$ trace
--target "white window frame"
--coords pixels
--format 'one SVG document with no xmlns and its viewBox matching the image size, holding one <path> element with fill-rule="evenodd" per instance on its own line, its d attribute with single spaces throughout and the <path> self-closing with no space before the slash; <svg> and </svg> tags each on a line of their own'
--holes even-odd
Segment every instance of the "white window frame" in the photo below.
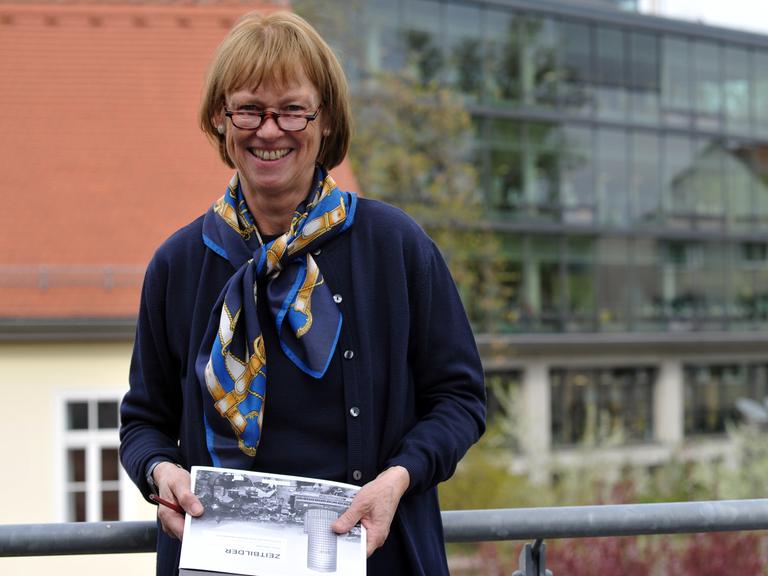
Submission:
<svg viewBox="0 0 768 576">
<path fill-rule="evenodd" d="M 85 450 L 86 464 L 85 486 L 86 500 L 86 522 L 101 521 L 101 492 L 105 489 L 116 489 L 119 494 L 118 520 L 128 520 L 134 511 L 128 501 L 133 485 L 123 468 L 119 466 L 118 481 L 101 482 L 101 449 L 106 448 L 119 448 L 119 429 L 100 430 L 92 429 L 71 431 L 67 429 L 67 407 L 69 403 L 83 402 L 88 404 L 90 423 L 99 402 L 110 401 L 119 404 L 125 392 L 121 389 L 62 390 L 55 397 L 54 438 L 54 497 L 56 521 L 61 522 L 73 521 L 67 516 L 69 485 L 66 475 L 68 449 L 79 448 Z"/>
</svg>

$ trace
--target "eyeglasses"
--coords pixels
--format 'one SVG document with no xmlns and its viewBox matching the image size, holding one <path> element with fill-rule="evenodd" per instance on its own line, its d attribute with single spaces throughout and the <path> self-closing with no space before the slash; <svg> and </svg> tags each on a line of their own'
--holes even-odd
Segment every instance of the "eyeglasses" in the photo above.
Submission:
<svg viewBox="0 0 768 576">
<path fill-rule="evenodd" d="M 260 111 L 247 109 L 232 111 L 225 109 L 225 116 L 229 118 L 234 126 L 240 129 L 247 130 L 256 130 L 261 126 L 265 117 L 271 117 L 282 131 L 291 132 L 303 131 L 307 126 L 309 122 L 317 118 L 320 108 L 319 108 L 312 114 L 281 113 L 270 111 Z"/>
</svg>

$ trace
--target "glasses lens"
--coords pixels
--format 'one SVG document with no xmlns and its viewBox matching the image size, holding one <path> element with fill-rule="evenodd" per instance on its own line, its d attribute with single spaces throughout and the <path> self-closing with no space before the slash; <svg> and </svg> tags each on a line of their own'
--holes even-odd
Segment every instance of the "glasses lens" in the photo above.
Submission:
<svg viewBox="0 0 768 576">
<path fill-rule="evenodd" d="M 261 117 L 257 114 L 246 112 L 236 112 L 232 118 L 233 122 L 238 128 L 245 129 L 255 129 L 261 124 Z"/>
<path fill-rule="evenodd" d="M 278 123 L 281 129 L 288 131 L 294 131 L 303 130 L 306 126 L 308 122 L 307 119 L 301 116 L 297 116 L 283 115 L 278 118 Z"/>
</svg>

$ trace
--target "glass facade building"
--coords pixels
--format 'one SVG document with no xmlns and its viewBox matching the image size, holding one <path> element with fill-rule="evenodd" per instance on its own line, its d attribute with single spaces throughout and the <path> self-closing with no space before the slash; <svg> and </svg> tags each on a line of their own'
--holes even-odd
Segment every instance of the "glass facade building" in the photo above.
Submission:
<svg viewBox="0 0 768 576">
<path fill-rule="evenodd" d="M 520 332 L 762 329 L 768 322 L 768 94 L 768 43 L 749 35 L 736 42 L 691 25 L 684 31 L 659 29 L 659 19 L 630 14 L 570 9 L 548 13 L 535 3 L 479 3 L 420 0 L 372 3 L 378 68 L 401 69 L 410 65 L 423 81 L 436 80 L 463 94 L 476 123 L 475 162 L 492 220 L 508 232 L 506 262 L 517 281 L 507 319 L 507 330 Z"/>
<path fill-rule="evenodd" d="M 509 294 L 501 334 L 482 334 L 483 317 L 472 317 L 489 373 L 512 371 L 521 384 L 524 405 L 541 410 L 546 448 L 573 445 L 590 433 L 597 443 L 613 438 L 618 444 L 680 445 L 689 439 L 722 435 L 736 396 L 764 396 L 768 317 L 768 37 L 632 13 L 637 3 L 492 1 L 415 0 L 367 0 L 365 15 L 365 68 L 408 72 L 425 82 L 435 81 L 461 94 L 475 124 L 473 158 L 490 221 L 502 233 L 503 255 Z"/>
</svg>

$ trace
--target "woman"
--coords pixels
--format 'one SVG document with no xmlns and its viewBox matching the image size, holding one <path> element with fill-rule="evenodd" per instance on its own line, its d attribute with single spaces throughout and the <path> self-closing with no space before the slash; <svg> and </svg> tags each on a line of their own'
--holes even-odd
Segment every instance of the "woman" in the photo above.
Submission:
<svg viewBox="0 0 768 576">
<path fill-rule="evenodd" d="M 345 157 L 350 136 L 349 102 L 345 77 L 331 49 L 305 21 L 291 13 L 249 14 L 237 23 L 220 46 L 208 76 L 201 111 L 202 129 L 217 143 L 222 159 L 236 171 L 226 191 L 207 213 L 173 235 L 156 252 L 146 273 L 130 375 L 130 389 L 122 402 L 121 461 L 146 498 L 153 490 L 197 516 L 203 507 L 190 490 L 189 466 L 210 465 L 323 478 L 362 485 L 352 505 L 332 527 L 341 534 L 360 521 L 368 528 L 368 574 L 448 574 L 435 485 L 451 476 L 459 459 L 484 430 L 484 393 L 480 362 L 467 319 L 446 266 L 434 244 L 412 220 L 397 209 L 338 190 L 327 172 Z M 183 527 L 183 514 L 159 507 L 158 574 L 176 574 Z"/>
</svg>

